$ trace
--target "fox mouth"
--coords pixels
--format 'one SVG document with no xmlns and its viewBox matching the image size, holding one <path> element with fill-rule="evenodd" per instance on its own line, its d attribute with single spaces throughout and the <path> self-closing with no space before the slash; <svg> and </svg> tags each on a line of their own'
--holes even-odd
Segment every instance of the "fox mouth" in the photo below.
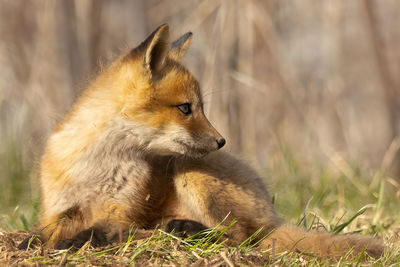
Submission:
<svg viewBox="0 0 400 267">
<path fill-rule="evenodd" d="M 205 156 L 211 152 L 215 150 L 216 149 L 207 149 L 206 147 L 197 145 L 195 144 L 189 144 L 186 142 L 180 139 L 175 139 L 174 141 L 183 147 L 184 149 L 180 151 L 182 155 L 193 158 L 200 158 Z"/>
</svg>

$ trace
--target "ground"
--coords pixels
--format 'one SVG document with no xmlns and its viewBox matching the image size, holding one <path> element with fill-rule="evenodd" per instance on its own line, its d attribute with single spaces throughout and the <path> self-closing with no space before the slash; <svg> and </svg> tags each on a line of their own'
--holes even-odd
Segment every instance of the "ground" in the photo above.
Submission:
<svg viewBox="0 0 400 267">
<path fill-rule="evenodd" d="M 18 250 L 16 246 L 30 234 L 26 231 L 20 231 L 14 232 L 0 231 L 0 265 L 13 266 L 40 266 L 44 265 L 53 266 L 124 266 L 128 265 L 143 266 L 231 266 L 324 266 L 328 265 L 345 266 L 351 265 L 398 266 L 400 259 L 399 251 L 400 245 L 400 228 L 395 232 L 391 232 L 392 238 L 386 242 L 387 250 L 382 258 L 378 259 L 360 257 L 355 259 L 345 256 L 339 261 L 334 262 L 327 259 L 320 259 L 294 253 L 284 253 L 280 255 L 275 255 L 270 251 L 263 251 L 247 242 L 237 247 L 229 247 L 224 245 L 224 241 L 218 232 L 211 231 L 205 236 L 182 239 L 156 229 L 151 237 L 136 240 L 133 233 L 131 239 L 124 243 L 110 245 L 106 247 L 94 248 L 86 245 L 78 251 L 49 249 L 41 245 L 37 245 L 27 250 Z M 220 240 L 214 243 L 215 237 Z"/>
</svg>

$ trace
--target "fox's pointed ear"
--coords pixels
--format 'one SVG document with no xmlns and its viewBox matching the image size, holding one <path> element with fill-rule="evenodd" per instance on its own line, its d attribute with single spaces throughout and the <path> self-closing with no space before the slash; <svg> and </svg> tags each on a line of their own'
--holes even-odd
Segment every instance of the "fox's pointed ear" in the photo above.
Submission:
<svg viewBox="0 0 400 267">
<path fill-rule="evenodd" d="M 182 58 L 186 51 L 189 46 L 191 40 L 193 35 L 191 32 L 187 32 L 187 33 L 183 35 L 172 43 L 171 45 L 171 49 L 169 53 L 169 56 L 174 59 L 178 61 Z"/>
<path fill-rule="evenodd" d="M 147 45 L 144 57 L 144 64 L 146 68 L 147 68 L 154 74 L 160 71 L 164 65 L 169 49 L 169 28 L 168 24 L 163 24 L 156 29 L 146 40 Z"/>
<path fill-rule="evenodd" d="M 133 59 L 138 60 L 143 60 L 143 67 L 153 75 L 157 75 L 163 67 L 170 48 L 169 45 L 169 28 L 168 24 L 163 24 L 154 31 L 137 47 L 133 49 L 125 56 L 124 60 L 131 60 Z"/>
</svg>

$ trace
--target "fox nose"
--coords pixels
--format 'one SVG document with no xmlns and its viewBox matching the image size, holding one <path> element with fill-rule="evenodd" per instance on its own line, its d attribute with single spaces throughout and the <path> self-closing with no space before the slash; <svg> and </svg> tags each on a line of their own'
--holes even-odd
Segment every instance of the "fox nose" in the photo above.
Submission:
<svg viewBox="0 0 400 267">
<path fill-rule="evenodd" d="M 226 143 L 226 140 L 223 138 L 219 138 L 218 140 L 217 138 L 218 149 L 222 148 Z"/>
</svg>

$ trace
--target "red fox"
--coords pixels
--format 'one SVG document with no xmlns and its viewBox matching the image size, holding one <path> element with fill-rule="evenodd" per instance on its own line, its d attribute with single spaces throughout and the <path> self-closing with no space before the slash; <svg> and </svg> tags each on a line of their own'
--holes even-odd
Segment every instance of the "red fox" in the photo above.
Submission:
<svg viewBox="0 0 400 267">
<path fill-rule="evenodd" d="M 233 244 L 238 244 L 258 230 L 262 229 L 260 236 L 268 236 L 258 245 L 265 249 L 273 247 L 277 251 L 295 251 L 321 257 L 337 258 L 352 249 L 354 256 L 364 250 L 369 255 L 377 257 L 384 253 L 381 241 L 357 235 L 334 236 L 327 233 L 308 232 L 298 227 L 284 225 L 277 216 L 265 185 L 260 177 L 248 166 L 228 153 L 218 151 L 226 142 L 204 115 L 199 83 L 181 63 L 181 59 L 188 47 L 192 36 L 190 32 L 169 44 L 169 26 L 165 24 L 159 27 L 140 45 L 118 59 L 102 72 L 83 94 L 65 118 L 56 128 L 49 139 L 42 159 L 40 173 L 42 196 L 41 200 L 40 239 L 48 245 L 57 249 L 81 246 L 89 240 L 92 246 L 101 246 L 111 242 L 122 232 L 126 232 L 132 224 L 141 229 L 160 227 L 167 231 L 184 232 L 190 234 L 218 225 L 221 221 L 230 222 L 233 218 L 238 222 L 226 233 Z M 26 240 L 19 248 L 26 247 Z"/>
</svg>

